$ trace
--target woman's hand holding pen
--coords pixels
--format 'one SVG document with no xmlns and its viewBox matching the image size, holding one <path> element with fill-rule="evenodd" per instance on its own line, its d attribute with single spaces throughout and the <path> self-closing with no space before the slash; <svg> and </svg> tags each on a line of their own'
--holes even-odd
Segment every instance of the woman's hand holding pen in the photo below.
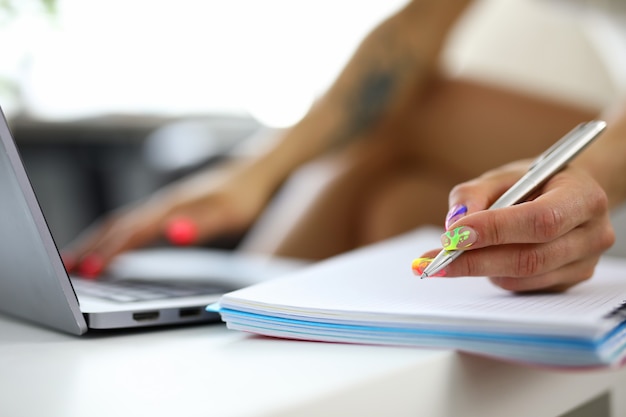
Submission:
<svg viewBox="0 0 626 417">
<path fill-rule="evenodd" d="M 527 170 L 530 161 L 521 161 L 490 171 L 475 179 L 456 186 L 449 196 L 450 211 L 446 223 L 446 232 L 441 236 L 444 249 L 466 251 L 463 255 L 447 266 L 438 276 L 452 277 L 465 276 L 488 276 L 494 284 L 504 289 L 517 292 L 534 291 L 562 291 L 591 277 L 601 254 L 614 243 L 615 235 L 610 221 L 608 201 L 605 192 L 595 180 L 583 170 L 571 166 L 556 175 L 542 187 L 540 194 L 527 202 L 500 209 L 486 210 L 500 195 L 515 183 Z M 414 273 L 419 274 L 439 250 L 428 251 L 413 263 Z"/>
</svg>

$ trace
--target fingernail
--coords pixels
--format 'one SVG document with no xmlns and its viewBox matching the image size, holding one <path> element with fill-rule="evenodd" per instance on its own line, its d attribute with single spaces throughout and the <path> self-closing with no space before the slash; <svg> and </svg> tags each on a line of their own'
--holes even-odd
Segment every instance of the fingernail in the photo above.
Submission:
<svg viewBox="0 0 626 417">
<path fill-rule="evenodd" d="M 442 245 L 445 250 L 454 250 L 465 249 L 471 246 L 476 242 L 478 237 L 477 232 L 473 229 L 467 226 L 461 226 L 446 232 L 441 236 L 441 241 Z"/>
<path fill-rule="evenodd" d="M 198 237 L 198 228 L 194 222 L 186 218 L 179 218 L 171 221 L 167 226 L 165 234 L 169 241 L 175 245 L 184 246 L 190 245 L 196 241 Z"/>
<path fill-rule="evenodd" d="M 466 206 L 462 204 L 454 204 L 450 209 L 447 214 L 445 222 L 445 226 L 446 230 L 457 220 L 463 217 L 467 214 L 467 210 L 468 210 Z"/>
<path fill-rule="evenodd" d="M 97 255 L 92 254 L 85 257 L 80 263 L 78 267 L 78 271 L 80 275 L 86 278 L 94 279 L 98 277 L 102 271 L 104 266 L 104 261 Z"/>
<path fill-rule="evenodd" d="M 426 257 L 423 257 L 412 260 L 412 269 L 413 273 L 417 276 L 421 276 L 428 265 L 432 262 L 434 258 Z M 432 275 L 428 277 L 441 277 L 445 276 L 445 270 L 442 270 Z"/>
</svg>

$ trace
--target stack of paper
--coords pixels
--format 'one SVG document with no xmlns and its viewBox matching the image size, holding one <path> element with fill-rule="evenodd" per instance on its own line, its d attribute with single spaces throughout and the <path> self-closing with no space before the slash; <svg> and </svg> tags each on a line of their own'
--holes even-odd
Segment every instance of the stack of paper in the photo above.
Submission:
<svg viewBox="0 0 626 417">
<path fill-rule="evenodd" d="M 558 367 L 590 367 L 620 365 L 625 357 L 626 335 L 623 311 L 626 298 L 626 260 L 603 258 L 592 279 L 560 294 L 516 295 L 496 287 L 485 278 L 430 278 L 421 280 L 411 273 L 411 261 L 425 251 L 439 246 L 439 231 L 421 230 L 324 261 L 283 277 L 226 294 L 218 305 L 209 307 L 218 310 L 229 328 L 275 337 L 321 341 L 443 348 L 475 353 L 512 361 Z"/>
</svg>

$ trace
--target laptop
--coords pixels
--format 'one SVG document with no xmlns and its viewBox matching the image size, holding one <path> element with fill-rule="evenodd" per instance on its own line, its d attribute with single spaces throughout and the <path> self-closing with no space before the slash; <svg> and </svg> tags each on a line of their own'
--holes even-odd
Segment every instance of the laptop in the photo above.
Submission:
<svg viewBox="0 0 626 417">
<path fill-rule="evenodd" d="M 219 315 L 205 310 L 206 306 L 216 301 L 226 292 L 286 273 L 303 266 L 298 260 L 261 257 L 217 250 L 152 248 L 121 255 L 111 268 L 112 275 L 96 280 L 88 280 L 68 275 L 28 176 L 5 116 L 0 108 L 0 312 L 47 327 L 81 336 L 90 329 L 114 329 L 220 321 Z"/>
</svg>

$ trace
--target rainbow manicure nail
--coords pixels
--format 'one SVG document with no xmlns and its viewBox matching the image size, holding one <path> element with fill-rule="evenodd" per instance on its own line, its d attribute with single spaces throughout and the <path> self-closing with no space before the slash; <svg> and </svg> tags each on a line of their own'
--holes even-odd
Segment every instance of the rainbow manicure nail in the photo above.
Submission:
<svg viewBox="0 0 626 417">
<path fill-rule="evenodd" d="M 421 276 L 426 267 L 432 262 L 434 258 L 424 257 L 423 257 L 412 260 L 412 269 L 413 273 L 417 276 Z M 442 270 L 437 273 L 432 275 L 428 277 L 441 277 L 445 276 L 445 272 L 446 271 Z"/>
<path fill-rule="evenodd" d="M 445 226 L 446 230 L 457 220 L 462 217 L 466 215 L 468 210 L 466 206 L 462 204 L 456 204 L 451 207 L 446 217 Z"/>
<path fill-rule="evenodd" d="M 449 231 L 445 232 L 441 237 L 441 242 L 444 249 L 449 251 L 454 250 L 465 249 L 469 247 L 475 243 L 478 237 L 476 232 L 472 228 L 465 226 L 461 226 Z"/>
</svg>

